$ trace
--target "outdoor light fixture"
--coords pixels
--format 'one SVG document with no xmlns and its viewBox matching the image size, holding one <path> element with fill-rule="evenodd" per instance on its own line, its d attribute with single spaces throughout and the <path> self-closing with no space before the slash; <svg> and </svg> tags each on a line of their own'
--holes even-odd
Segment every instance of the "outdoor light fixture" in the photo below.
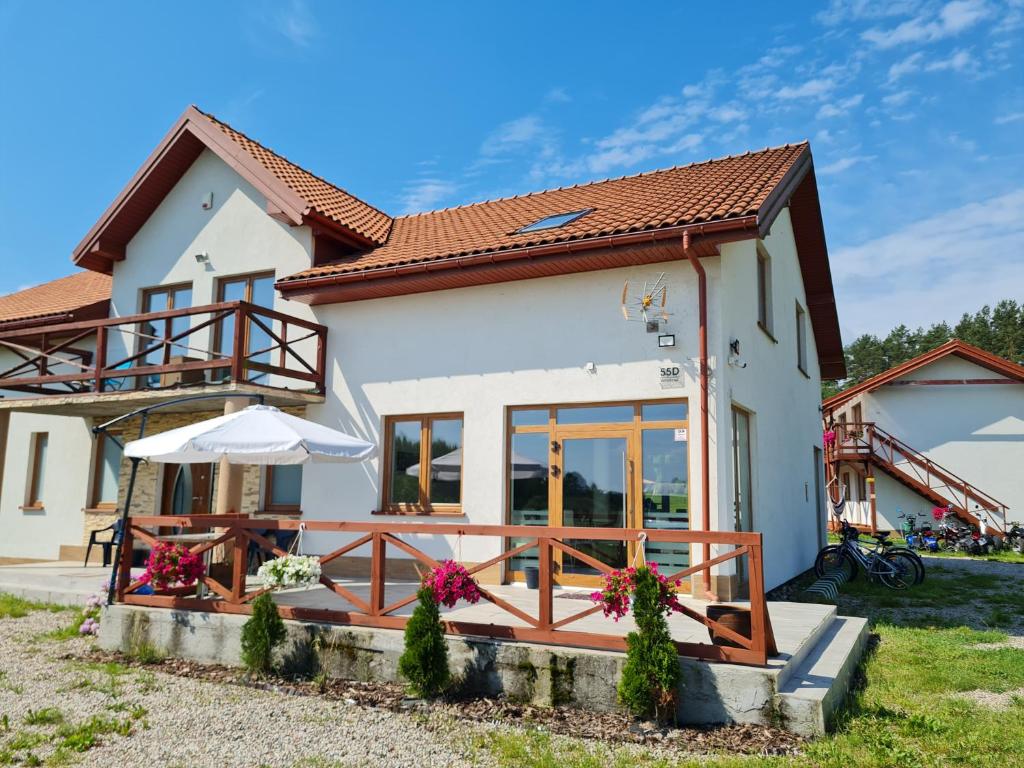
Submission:
<svg viewBox="0 0 1024 768">
<path fill-rule="evenodd" d="M 664 334 L 658 336 L 658 346 L 662 348 L 675 346 L 675 334 Z"/>
<path fill-rule="evenodd" d="M 210 259 L 209 254 L 205 251 L 194 254 L 195 261 L 200 264 L 209 263 Z"/>
</svg>

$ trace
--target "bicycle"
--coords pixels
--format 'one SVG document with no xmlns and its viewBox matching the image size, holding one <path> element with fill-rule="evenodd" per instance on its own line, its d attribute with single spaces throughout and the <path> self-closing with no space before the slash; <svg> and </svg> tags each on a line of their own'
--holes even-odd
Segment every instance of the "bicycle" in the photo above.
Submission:
<svg viewBox="0 0 1024 768">
<path fill-rule="evenodd" d="M 873 535 L 877 542 L 874 548 L 868 549 L 859 539 L 859 531 L 836 515 L 841 530 L 842 544 L 825 546 L 817 555 L 814 566 L 815 572 L 819 577 L 838 570 L 846 573 L 847 580 L 853 580 L 862 568 L 869 578 L 876 579 L 889 589 L 904 590 L 919 583 L 924 577 L 924 564 L 916 554 L 905 548 L 895 547 L 886 541 L 889 531 L 879 532 Z"/>
</svg>

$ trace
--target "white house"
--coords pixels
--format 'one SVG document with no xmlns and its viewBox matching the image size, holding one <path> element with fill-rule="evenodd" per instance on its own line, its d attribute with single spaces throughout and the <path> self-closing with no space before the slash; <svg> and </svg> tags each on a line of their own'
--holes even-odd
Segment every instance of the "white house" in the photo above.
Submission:
<svg viewBox="0 0 1024 768">
<path fill-rule="evenodd" d="M 93 442 L 89 427 L 135 408 L 189 394 L 247 392 L 381 445 L 379 459 L 364 465 L 232 470 L 221 483 L 218 467 L 143 466 L 132 512 L 151 514 L 222 511 L 382 522 L 401 516 L 472 523 L 754 530 L 764 534 L 766 583 L 770 588 L 807 568 L 823 537 L 823 464 L 819 407 L 820 379 L 846 375 L 810 147 L 801 143 L 628 177 L 409 216 L 389 216 L 193 107 L 187 110 L 73 253 L 76 266 L 111 278 L 102 315 L 42 320 L 10 314 L 0 327 L 3 442 L 0 557 L 49 559 L 78 556 L 88 531 L 109 523 L 125 493 L 125 472 L 113 441 Z M 237 404 L 202 399 L 151 415 L 149 433 L 205 417 Z M 482 563 L 499 553 L 500 541 L 426 542 L 430 552 Z M 593 583 L 594 569 L 566 555 L 557 565 L 561 584 Z M 720 595 L 736 594 L 744 577 L 728 562 L 718 567 L 711 588 Z M 647 556 L 673 566 L 700 560 L 701 553 L 650 547 Z M 622 565 L 634 552 L 594 543 L 592 556 Z M 519 580 L 529 552 L 494 577 Z M 307 541 L 312 550 L 334 548 L 326 533 Z M 643 317 L 644 285 L 653 298 Z M 0 300 L 16 307 L 25 295 Z"/>
<path fill-rule="evenodd" d="M 983 516 L 990 527 L 1000 530 L 1024 512 L 1024 486 L 1019 475 L 1024 462 L 1024 367 L 955 339 L 931 351 L 869 379 L 823 402 L 826 424 L 834 425 L 837 438 L 829 457 L 830 480 L 836 484 L 831 490 L 846 497 L 845 517 L 852 523 L 869 528 L 900 529 L 900 513 L 932 523 L 931 509 L 950 505 L 963 518 L 977 525 Z"/>
</svg>

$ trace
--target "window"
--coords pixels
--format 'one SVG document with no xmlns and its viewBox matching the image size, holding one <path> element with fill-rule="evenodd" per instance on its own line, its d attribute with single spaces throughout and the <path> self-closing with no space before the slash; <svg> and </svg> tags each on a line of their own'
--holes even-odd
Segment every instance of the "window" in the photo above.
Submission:
<svg viewBox="0 0 1024 768">
<path fill-rule="evenodd" d="M 797 359 L 798 367 L 801 372 L 807 373 L 806 325 L 805 310 L 798 304 L 796 306 L 796 327 Z"/>
<path fill-rule="evenodd" d="M 383 491 L 383 512 L 388 513 L 429 514 L 461 514 L 463 423 L 462 414 L 437 414 L 433 415 L 387 417 L 385 421 L 385 445 Z"/>
<path fill-rule="evenodd" d="M 100 434 L 97 438 L 95 465 L 92 500 L 92 506 L 98 508 L 116 506 L 118 498 L 120 468 L 122 457 L 122 449 L 116 440 L 107 435 Z"/>
<path fill-rule="evenodd" d="M 247 274 L 220 279 L 217 284 L 217 302 L 243 301 L 263 307 L 273 308 L 275 276 L 273 272 Z M 271 363 L 271 349 L 275 346 L 275 342 L 266 331 L 250 321 L 245 331 L 245 349 L 248 361 L 267 365 Z M 215 347 L 220 357 L 231 358 L 233 354 L 235 317 L 231 316 L 217 322 Z M 255 383 L 267 384 L 267 373 L 258 372 L 250 372 L 248 380 Z M 260 319 L 268 326 L 272 328 L 272 319 L 264 317 Z M 230 375 L 229 369 L 224 369 L 223 377 L 227 379 Z"/>
<path fill-rule="evenodd" d="M 857 479 L 858 501 L 866 501 L 868 498 L 867 485 L 865 475 L 858 474 Z"/>
<path fill-rule="evenodd" d="M 575 211 L 552 215 L 542 218 L 517 230 L 515 234 L 532 232 L 545 229 L 561 227 L 584 216 L 594 210 L 592 209 L 584 209 Z"/>
<path fill-rule="evenodd" d="M 266 468 L 264 495 L 264 509 L 268 512 L 282 514 L 296 514 L 300 513 L 302 478 L 302 465 L 271 465 Z"/>
<path fill-rule="evenodd" d="M 141 311 L 145 314 L 173 310 L 190 308 L 192 299 L 192 287 L 190 283 L 174 286 L 164 286 L 143 290 Z M 139 328 L 138 353 L 167 336 L 173 337 L 184 332 L 191 326 L 191 316 L 180 316 L 167 320 L 159 320 L 141 323 Z M 188 347 L 190 340 L 186 336 L 180 345 L 171 345 L 169 349 L 159 346 L 147 353 L 138 365 L 143 366 L 161 365 L 165 363 L 165 353 L 169 362 L 173 362 L 172 358 L 179 357 L 184 358 L 189 352 Z M 147 388 L 156 388 L 162 385 L 159 373 L 139 378 L 139 386 Z"/>
<path fill-rule="evenodd" d="M 757 251 L 757 292 L 758 314 L 758 325 L 771 336 L 773 332 L 772 305 L 771 259 L 765 249 L 758 244 Z"/>
<path fill-rule="evenodd" d="M 45 485 L 45 475 L 48 444 L 48 432 L 32 433 L 31 444 L 29 474 L 25 504 L 26 508 L 40 509 L 44 506 L 42 496 Z"/>
<path fill-rule="evenodd" d="M 860 403 L 852 405 L 851 414 L 851 422 L 858 425 L 863 423 L 862 407 Z"/>
<path fill-rule="evenodd" d="M 842 482 L 843 498 L 846 502 L 852 500 L 851 485 L 851 477 L 849 472 L 842 472 Z"/>
</svg>

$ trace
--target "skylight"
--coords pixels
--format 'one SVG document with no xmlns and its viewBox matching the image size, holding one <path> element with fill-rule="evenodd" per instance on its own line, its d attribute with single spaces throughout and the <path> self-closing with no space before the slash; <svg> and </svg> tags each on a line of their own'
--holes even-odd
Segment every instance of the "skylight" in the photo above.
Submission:
<svg viewBox="0 0 1024 768">
<path fill-rule="evenodd" d="M 552 228 L 557 228 L 576 220 L 591 212 L 594 209 L 584 209 L 575 211 L 551 215 L 538 220 L 517 230 L 515 234 L 532 232 Z"/>
</svg>

